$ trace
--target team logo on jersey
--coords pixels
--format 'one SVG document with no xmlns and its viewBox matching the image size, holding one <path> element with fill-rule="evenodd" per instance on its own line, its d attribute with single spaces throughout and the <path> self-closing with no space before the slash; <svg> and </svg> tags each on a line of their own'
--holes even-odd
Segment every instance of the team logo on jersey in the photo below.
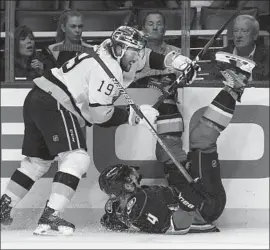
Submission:
<svg viewBox="0 0 270 250">
<path fill-rule="evenodd" d="M 134 197 L 128 202 L 126 208 L 127 206 L 127 214 L 130 214 L 133 207 L 136 202 L 136 197 Z"/>
<path fill-rule="evenodd" d="M 216 160 L 212 160 L 212 166 L 213 168 L 217 167 L 217 161 Z"/>
<path fill-rule="evenodd" d="M 112 207 L 113 203 L 112 200 L 108 200 L 105 206 L 105 210 L 109 213 L 111 214 L 113 212 L 113 208 Z"/>
<path fill-rule="evenodd" d="M 52 139 L 53 139 L 54 142 L 58 142 L 59 140 L 59 136 L 57 135 L 53 135 Z"/>
</svg>

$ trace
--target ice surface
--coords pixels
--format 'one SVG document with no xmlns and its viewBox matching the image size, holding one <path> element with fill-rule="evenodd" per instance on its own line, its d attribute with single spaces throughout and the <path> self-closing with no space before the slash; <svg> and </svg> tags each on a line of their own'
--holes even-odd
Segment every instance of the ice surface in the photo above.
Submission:
<svg viewBox="0 0 270 250">
<path fill-rule="evenodd" d="M 66 237 L 62 236 L 56 236 L 52 237 L 48 236 L 34 236 L 30 230 L 8 230 L 2 229 L 1 234 L 1 248 L 4 249 L 75 249 L 148 249 L 230 249 L 269 249 L 269 228 L 237 229 L 221 228 L 221 233 L 192 234 L 182 235 L 154 235 L 135 233 L 121 233 L 109 232 L 102 229 L 90 228 L 78 229 L 73 236 Z"/>
</svg>

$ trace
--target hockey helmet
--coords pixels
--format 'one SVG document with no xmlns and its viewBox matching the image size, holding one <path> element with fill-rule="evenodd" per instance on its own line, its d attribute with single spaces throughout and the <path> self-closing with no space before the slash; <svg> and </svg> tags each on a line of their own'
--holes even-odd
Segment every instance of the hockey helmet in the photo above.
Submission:
<svg viewBox="0 0 270 250">
<path fill-rule="evenodd" d="M 111 38 L 113 46 L 119 45 L 119 44 L 123 46 L 122 52 L 121 56 L 118 56 L 118 58 L 122 58 L 122 57 L 127 49 L 130 48 L 136 49 L 139 51 L 145 48 L 147 41 L 142 33 L 136 29 L 132 27 L 126 26 L 120 26 L 112 33 Z"/>
<path fill-rule="evenodd" d="M 136 182 L 139 184 L 142 178 L 142 176 L 138 173 L 139 167 L 130 166 L 121 164 L 117 164 L 117 165 L 110 166 L 104 170 L 102 172 L 99 177 L 99 183 L 100 189 L 104 192 L 109 195 L 113 195 L 117 196 L 122 194 L 125 190 L 124 184 L 134 184 L 134 177 L 136 178 Z"/>
<path fill-rule="evenodd" d="M 144 48 L 146 45 L 146 40 L 143 34 L 135 28 L 127 26 L 120 26 L 112 33 L 111 38 L 111 39 L 115 44 L 118 43 L 126 45 L 128 47 L 140 50 Z"/>
</svg>

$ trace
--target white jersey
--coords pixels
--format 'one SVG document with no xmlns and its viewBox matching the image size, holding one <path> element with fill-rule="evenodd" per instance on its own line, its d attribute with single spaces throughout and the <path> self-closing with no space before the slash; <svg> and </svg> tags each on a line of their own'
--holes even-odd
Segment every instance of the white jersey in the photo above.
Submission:
<svg viewBox="0 0 270 250">
<path fill-rule="evenodd" d="M 103 123 L 109 120 L 112 116 L 114 111 L 113 100 L 119 95 L 119 91 L 117 87 L 102 67 L 94 58 L 87 54 L 83 53 L 66 62 L 61 68 L 53 68 L 50 73 L 46 74 L 42 77 L 34 79 L 35 84 L 45 91 L 50 93 L 53 97 L 67 109 L 76 115 L 81 123 L 82 127 L 84 125 L 83 120 L 90 123 Z M 120 83 L 122 86 L 123 82 L 123 77 L 122 70 L 119 64 L 105 48 L 100 48 L 98 52 L 101 59 Z"/>
</svg>

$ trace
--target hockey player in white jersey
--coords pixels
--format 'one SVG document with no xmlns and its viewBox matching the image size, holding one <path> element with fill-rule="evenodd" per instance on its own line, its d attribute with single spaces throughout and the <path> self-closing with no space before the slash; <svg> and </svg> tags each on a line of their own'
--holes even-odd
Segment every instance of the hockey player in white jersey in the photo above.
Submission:
<svg viewBox="0 0 270 250">
<path fill-rule="evenodd" d="M 9 224 L 13 221 L 10 215 L 12 209 L 19 203 L 32 187 L 36 181 L 44 175 L 49 169 L 56 156 L 60 159 L 59 168 L 53 179 L 51 193 L 34 234 L 42 235 L 55 234 L 72 235 L 76 227 L 71 223 L 59 217 L 59 212 L 66 208 L 75 193 L 82 176 L 90 166 L 90 159 L 87 152 L 86 143 L 81 127 L 88 125 L 97 124 L 104 127 L 120 125 L 127 122 L 129 114 L 126 110 L 114 106 L 114 101 L 119 95 L 119 91 L 113 80 L 110 78 L 96 59 L 87 54 L 83 53 L 68 61 L 60 68 L 54 68 L 47 72 L 42 77 L 34 79 L 35 85 L 26 97 L 23 108 L 25 130 L 22 148 L 22 154 L 26 156 L 21 162 L 20 166 L 13 174 L 1 199 L 1 209 L 0 214 L 1 224 Z M 104 46 L 100 46 L 97 52 L 99 58 L 103 61 L 120 83 L 124 85 L 123 80 L 123 71 L 128 72 L 133 64 L 141 58 L 141 54 L 145 46 L 145 40 L 139 31 L 131 27 L 121 26 L 113 32 L 111 38 L 107 40 Z M 176 63 L 170 63 L 180 70 L 182 64 L 188 65 L 192 62 L 186 57 L 170 58 L 165 59 Z M 164 66 L 164 61 L 159 62 Z"/>
</svg>

